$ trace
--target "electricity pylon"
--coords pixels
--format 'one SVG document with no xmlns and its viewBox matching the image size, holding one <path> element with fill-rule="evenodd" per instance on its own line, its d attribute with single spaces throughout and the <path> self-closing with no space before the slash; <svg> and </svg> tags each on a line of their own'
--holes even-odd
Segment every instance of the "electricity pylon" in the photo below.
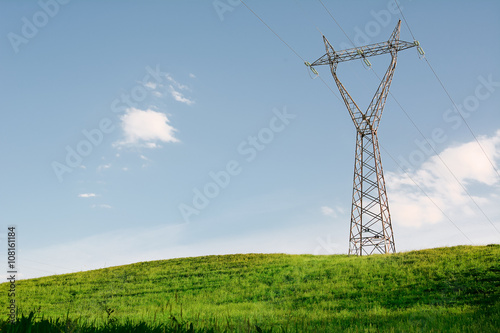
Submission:
<svg viewBox="0 0 500 333">
<path fill-rule="evenodd" d="M 418 42 L 411 43 L 399 40 L 401 20 L 399 21 L 388 41 L 345 50 L 336 52 L 324 35 L 323 38 L 326 50 L 326 54 L 311 64 L 306 63 L 314 73 L 318 72 L 312 67 L 328 64 L 339 91 L 357 130 L 351 217 L 349 254 L 368 255 L 377 251 L 381 253 L 392 253 L 396 252 L 383 171 L 377 135 L 377 131 L 397 62 L 397 52 L 417 46 Z M 368 57 L 379 55 L 391 53 L 391 62 L 366 112 L 362 112 L 339 79 L 336 72 L 338 63 L 352 60 L 361 59 L 367 66 L 371 66 Z"/>
</svg>

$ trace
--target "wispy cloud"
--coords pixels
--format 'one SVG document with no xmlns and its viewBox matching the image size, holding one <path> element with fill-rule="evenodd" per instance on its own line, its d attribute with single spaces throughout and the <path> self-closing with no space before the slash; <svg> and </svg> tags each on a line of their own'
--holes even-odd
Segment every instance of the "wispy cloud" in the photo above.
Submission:
<svg viewBox="0 0 500 333">
<path fill-rule="evenodd" d="M 196 78 L 196 75 L 192 73 L 190 73 L 189 76 L 191 78 Z"/>
<path fill-rule="evenodd" d="M 87 198 L 96 197 L 96 194 L 94 193 L 81 193 L 83 194 L 78 194 L 78 197 L 83 198 Z"/>
<path fill-rule="evenodd" d="M 194 104 L 194 101 L 191 100 L 185 97 L 184 96 L 182 93 L 176 90 L 175 90 L 174 86 L 170 85 L 169 87 L 169 91 L 171 95 L 176 101 L 190 105 Z"/>
<path fill-rule="evenodd" d="M 148 109 L 146 110 L 142 110 L 134 108 L 129 108 L 121 118 L 121 125 L 124 136 L 124 140 L 115 143 L 115 146 L 137 146 L 149 148 L 157 148 L 158 146 L 157 142 L 176 142 L 180 141 L 174 136 L 176 129 L 169 124 L 169 120 L 164 113 L 159 112 Z"/>
<path fill-rule="evenodd" d="M 112 166 L 111 165 L 109 162 L 108 164 L 104 164 L 100 165 L 97 167 L 97 171 L 100 172 L 104 170 L 108 169 Z"/>
<path fill-rule="evenodd" d="M 153 82 L 148 82 L 144 84 L 144 86 L 150 89 L 154 89 L 153 90 L 157 88 L 158 84 Z"/>
<path fill-rule="evenodd" d="M 151 160 L 145 156 L 144 155 L 140 155 L 140 159 L 144 161 L 142 165 L 142 168 L 148 167 L 150 164 Z"/>
<path fill-rule="evenodd" d="M 153 142 L 148 142 L 144 143 L 144 146 L 148 148 L 161 148 L 161 145 L 158 144 Z"/>
<path fill-rule="evenodd" d="M 337 217 L 335 210 L 327 206 L 322 206 L 321 209 L 322 214 L 326 216 Z"/>
<path fill-rule="evenodd" d="M 321 209 L 321 211 L 323 215 L 335 218 L 337 218 L 339 215 L 344 213 L 344 210 L 340 207 L 334 207 L 334 208 L 327 206 L 322 206 Z"/>
<path fill-rule="evenodd" d="M 189 90 L 189 87 L 178 82 L 169 74 L 166 74 L 165 76 L 169 82 L 171 82 L 173 86 L 174 86 L 178 89 L 183 90 Z"/>
<path fill-rule="evenodd" d="M 175 101 L 189 105 L 196 103 L 193 100 L 185 96 L 185 92 L 190 90 L 189 86 L 181 83 L 174 79 L 172 75 L 167 73 L 165 74 L 166 82 L 161 83 L 153 82 L 149 82 L 143 83 L 145 87 L 151 90 L 152 95 L 158 98 L 162 98 L 166 93 L 170 95 Z M 192 73 L 188 75 L 191 79 L 197 77 Z"/>
</svg>

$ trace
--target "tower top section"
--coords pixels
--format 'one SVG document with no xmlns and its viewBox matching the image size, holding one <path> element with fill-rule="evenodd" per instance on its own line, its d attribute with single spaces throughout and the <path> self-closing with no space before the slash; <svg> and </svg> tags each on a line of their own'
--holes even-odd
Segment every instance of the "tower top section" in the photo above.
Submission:
<svg viewBox="0 0 500 333">
<path fill-rule="evenodd" d="M 324 35 L 323 38 L 327 52 L 321 57 L 315 61 L 310 66 L 310 67 L 330 64 L 336 66 L 338 63 L 352 60 L 361 59 L 365 60 L 366 58 L 378 55 L 389 53 L 394 54 L 403 50 L 418 46 L 418 42 L 408 42 L 399 40 L 400 27 L 401 25 L 401 20 L 399 20 L 388 41 L 347 49 L 340 51 L 335 51 Z"/>
</svg>

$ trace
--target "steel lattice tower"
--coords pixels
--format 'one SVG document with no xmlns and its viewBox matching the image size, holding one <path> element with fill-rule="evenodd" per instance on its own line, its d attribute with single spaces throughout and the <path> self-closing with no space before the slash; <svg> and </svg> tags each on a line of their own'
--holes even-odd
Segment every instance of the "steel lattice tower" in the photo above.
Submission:
<svg viewBox="0 0 500 333">
<path fill-rule="evenodd" d="M 417 41 L 413 43 L 399 40 L 401 20 L 396 26 L 388 41 L 345 50 L 336 52 L 326 38 L 323 36 L 326 54 L 311 64 L 305 63 L 310 67 L 328 64 L 339 91 L 357 130 L 351 217 L 349 254 L 368 255 L 375 252 L 384 253 L 392 253 L 396 251 L 381 159 L 377 135 L 377 131 L 396 65 L 398 52 L 418 45 Z M 379 55 L 391 53 L 391 62 L 373 98 L 366 111 L 363 113 L 338 78 L 336 70 L 338 63 L 353 60 L 360 59 L 370 66 L 368 57 Z"/>
</svg>

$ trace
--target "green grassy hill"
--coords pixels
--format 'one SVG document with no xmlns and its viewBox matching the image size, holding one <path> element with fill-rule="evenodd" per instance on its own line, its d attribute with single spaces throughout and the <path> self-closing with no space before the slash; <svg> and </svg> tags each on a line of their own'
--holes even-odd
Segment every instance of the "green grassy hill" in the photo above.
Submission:
<svg viewBox="0 0 500 333">
<path fill-rule="evenodd" d="M 34 310 L 36 318 L 58 318 L 61 324 L 67 318 L 78 319 L 78 325 L 85 327 L 104 325 L 122 327 L 123 331 L 132 331 L 131 327 L 142 322 L 152 331 L 176 324 L 179 332 L 259 332 L 336 332 L 340 331 L 361 332 L 500 332 L 500 245 L 442 248 L 394 254 L 359 257 L 340 255 L 323 256 L 272 254 L 255 254 L 212 256 L 145 262 L 84 272 L 19 281 L 17 285 L 17 304 L 24 315 Z M 7 314 L 7 284 L 3 282 L 0 307 Z"/>
</svg>

